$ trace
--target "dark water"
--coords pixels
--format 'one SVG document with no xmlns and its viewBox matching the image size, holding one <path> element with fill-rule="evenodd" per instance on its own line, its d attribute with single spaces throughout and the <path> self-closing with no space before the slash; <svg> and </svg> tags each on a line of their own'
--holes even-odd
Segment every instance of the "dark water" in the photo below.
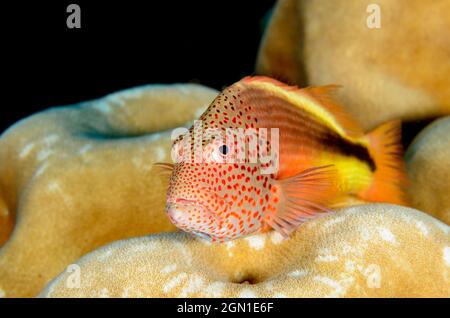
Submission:
<svg viewBox="0 0 450 318">
<path fill-rule="evenodd" d="M 431 117 L 433 118 L 428 118 L 426 119 L 413 121 L 405 122 L 402 123 L 402 141 L 403 147 L 406 151 L 407 148 L 411 143 L 420 131 L 421 131 L 432 122 L 438 118 L 439 117 Z"/>
<path fill-rule="evenodd" d="M 124 88 L 151 83 L 196 82 L 219 89 L 253 72 L 266 14 L 275 2 L 274 0 L 182 1 L 69 1 L 60 0 L 56 1 L 43 1 L 3 3 L 1 9 L 2 67 L 1 74 L 3 78 L 0 124 L 0 132 L 18 120 L 40 110 L 53 106 L 68 104 L 99 97 Z M 66 8 L 71 3 L 78 3 L 81 9 L 81 29 L 68 29 L 66 25 Z"/>
<path fill-rule="evenodd" d="M 1 31 L 3 52 L 2 72 L 4 83 L 1 90 L 2 96 L 0 123 L 0 133 L 18 120 L 49 107 L 74 103 L 99 97 L 121 89 L 151 83 L 195 82 L 219 89 L 254 72 L 255 61 L 263 30 L 269 19 L 275 0 L 185 1 L 164 2 L 158 1 L 137 1 L 114 3 L 107 1 L 80 1 L 82 28 L 78 30 L 70 30 L 66 27 L 67 5 L 73 2 L 60 0 L 26 4 L 16 3 L 2 5 Z M 422 129 L 435 118 L 404 123 L 402 140 L 405 148 Z"/>
</svg>

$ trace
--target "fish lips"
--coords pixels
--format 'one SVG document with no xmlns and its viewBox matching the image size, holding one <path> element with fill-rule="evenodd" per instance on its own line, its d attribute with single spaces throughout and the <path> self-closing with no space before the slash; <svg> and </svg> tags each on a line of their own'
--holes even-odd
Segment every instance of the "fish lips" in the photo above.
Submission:
<svg viewBox="0 0 450 318">
<path fill-rule="evenodd" d="M 201 212 L 209 215 L 210 214 L 204 206 L 193 200 L 178 198 L 179 199 L 171 200 L 167 201 L 166 211 L 171 222 L 179 228 L 184 231 L 192 234 L 208 241 L 213 241 L 213 235 L 204 232 L 199 230 L 196 226 L 190 223 L 189 219 L 189 214 L 195 210 L 201 210 Z M 216 217 L 216 223 L 218 222 Z"/>
<path fill-rule="evenodd" d="M 205 208 L 200 204 L 195 201 L 181 198 L 176 199 L 167 201 L 166 207 L 166 211 L 171 221 L 177 226 L 181 228 L 184 225 L 189 225 L 188 220 L 189 214 L 195 211 L 200 209 L 204 214 Z"/>
</svg>

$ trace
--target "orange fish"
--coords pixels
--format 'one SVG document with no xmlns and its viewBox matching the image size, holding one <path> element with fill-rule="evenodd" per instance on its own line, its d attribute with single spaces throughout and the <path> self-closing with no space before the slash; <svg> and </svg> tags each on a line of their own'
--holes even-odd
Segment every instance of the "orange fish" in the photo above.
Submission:
<svg viewBox="0 0 450 318">
<path fill-rule="evenodd" d="M 262 141 L 251 134 L 229 139 L 213 134 L 204 134 L 200 144 L 182 137 L 175 140 L 173 146 L 174 153 L 188 159 L 174 164 L 158 164 L 171 173 L 166 210 L 171 221 L 180 229 L 213 241 L 225 241 L 258 232 L 265 232 L 272 229 L 287 237 L 301 224 L 311 218 L 327 212 L 347 198 L 354 197 L 367 201 L 392 203 L 406 205 L 406 199 L 403 190 L 406 182 L 400 142 L 400 122 L 396 121 L 386 123 L 367 134 L 334 102 L 331 96 L 337 86 L 310 87 L 302 89 L 284 84 L 268 77 L 247 77 L 223 90 L 200 117 L 202 130 L 214 129 L 227 134 L 229 130 L 261 132 L 271 130 Z M 269 161 L 250 160 L 248 155 L 243 160 L 237 153 L 260 154 L 263 149 L 265 153 L 276 152 Z M 200 162 L 195 160 L 196 152 L 201 149 Z M 277 132 L 277 148 L 271 139 Z M 256 140 L 256 148 L 252 150 L 249 144 Z M 267 173 L 269 167 L 277 167 L 273 172 Z M 190 134 L 197 128 L 191 126 Z"/>
</svg>

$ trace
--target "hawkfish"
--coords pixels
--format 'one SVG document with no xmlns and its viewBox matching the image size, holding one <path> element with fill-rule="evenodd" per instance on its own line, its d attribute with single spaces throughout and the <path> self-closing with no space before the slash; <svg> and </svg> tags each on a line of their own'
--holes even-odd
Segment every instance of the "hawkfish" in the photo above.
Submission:
<svg viewBox="0 0 450 318">
<path fill-rule="evenodd" d="M 290 86 L 274 79 L 262 76 L 246 77 L 223 90 L 200 117 L 202 129 L 214 129 L 225 134 L 203 134 L 201 143 L 196 143 L 190 138 L 179 137 L 173 141 L 172 152 L 185 159 L 170 163 L 156 164 L 170 174 L 166 211 L 171 222 L 180 229 L 211 241 L 223 242 L 252 234 L 275 230 L 286 239 L 303 223 L 315 217 L 335 212 L 334 208 L 352 198 L 366 202 L 382 202 L 403 205 L 409 205 L 404 191 L 407 180 L 402 159 L 401 128 L 399 121 L 390 121 L 367 133 L 344 110 L 333 98 L 337 85 L 301 88 Z M 248 145 L 253 135 L 236 138 L 227 138 L 233 129 L 239 131 L 265 132 L 266 139 L 257 140 L 253 154 L 276 152 L 269 160 L 252 160 L 237 154 L 243 151 L 252 151 Z M 195 132 L 193 125 L 188 132 Z M 198 157 L 196 150 L 202 152 Z M 272 139 L 277 141 L 276 148 Z"/>
</svg>

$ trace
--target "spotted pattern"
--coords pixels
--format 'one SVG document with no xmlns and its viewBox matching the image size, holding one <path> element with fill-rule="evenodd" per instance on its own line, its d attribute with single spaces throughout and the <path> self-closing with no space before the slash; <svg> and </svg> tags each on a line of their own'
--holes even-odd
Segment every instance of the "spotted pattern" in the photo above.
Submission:
<svg viewBox="0 0 450 318">
<path fill-rule="evenodd" d="M 176 158 L 167 195 L 167 212 L 170 219 L 178 228 L 212 241 L 227 241 L 239 237 L 274 229 L 286 237 L 302 223 L 322 211 L 326 211 L 331 201 L 342 195 L 358 195 L 371 186 L 375 167 L 364 136 L 351 138 L 333 130 L 321 116 L 312 112 L 302 104 L 297 105 L 277 92 L 249 84 L 249 79 L 243 79 L 222 91 L 185 135 L 180 135 L 173 143 L 172 157 Z M 320 178 L 310 176 L 310 180 L 297 180 L 291 183 L 297 185 L 287 189 L 283 187 L 284 181 L 297 177 L 309 170 L 318 174 L 322 173 L 316 168 L 333 166 L 332 170 L 340 170 L 334 175 L 329 174 Z M 279 129 L 279 148 L 272 144 L 272 129 Z M 264 173 L 268 167 L 279 167 L 269 174 Z M 302 90 L 305 101 L 309 95 Z M 268 161 L 260 160 L 262 156 L 267 157 Z M 290 91 L 295 88 L 285 88 Z"/>
<path fill-rule="evenodd" d="M 202 162 L 195 162 L 195 150 L 196 145 L 192 137 L 186 140 L 182 135 L 174 143 L 173 150 L 179 158 L 184 158 L 185 162 L 175 163 L 167 198 L 167 210 L 169 217 L 173 223 L 183 230 L 213 241 L 224 241 L 259 231 L 264 228 L 265 222 L 271 218 L 275 212 L 280 199 L 273 174 L 261 175 L 261 169 L 271 164 L 251 161 L 259 152 L 261 147 L 265 146 L 265 151 L 270 152 L 270 133 L 265 144 L 258 137 L 258 119 L 251 104 L 245 103 L 239 87 L 234 86 L 223 91 L 200 117 L 202 124 L 202 131 L 206 132 L 212 128 L 217 130 L 220 134 L 206 133 L 202 141 Z M 227 128 L 238 129 L 250 129 L 250 133 L 236 134 L 232 136 Z M 247 145 L 255 143 L 256 147 L 253 151 L 248 151 Z M 195 135 L 195 125 L 190 128 L 190 136 Z M 223 154 L 224 144 L 228 152 Z M 247 153 L 243 158 L 238 155 Z M 192 151 L 186 153 L 187 149 Z"/>
</svg>

